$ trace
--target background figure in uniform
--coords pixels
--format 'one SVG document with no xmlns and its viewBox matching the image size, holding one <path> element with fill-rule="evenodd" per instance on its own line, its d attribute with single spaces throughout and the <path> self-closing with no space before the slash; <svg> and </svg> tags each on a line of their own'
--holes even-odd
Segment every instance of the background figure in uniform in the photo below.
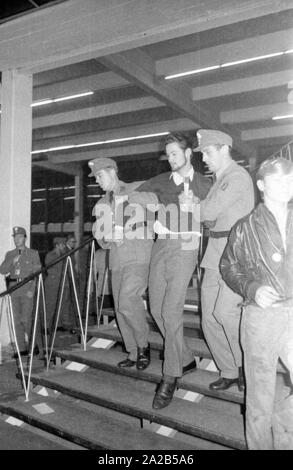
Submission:
<svg viewBox="0 0 293 470">
<path fill-rule="evenodd" d="M 53 320 L 55 320 L 55 313 L 57 316 L 57 311 L 59 296 L 61 292 L 63 276 L 62 276 L 65 265 L 64 261 L 62 261 L 49 268 L 47 272 L 48 274 L 45 280 L 47 323 L 49 329 L 53 327 Z M 68 291 L 69 289 L 69 283 L 67 278 L 64 285 L 64 289 L 59 320 L 59 324 L 58 331 L 66 331 L 67 328 L 71 328 L 66 323 L 66 318 L 70 313 L 70 305 L 68 301 L 69 297 Z M 45 265 L 57 260 L 60 257 L 65 254 L 66 250 L 65 242 L 65 238 L 61 237 L 54 237 L 53 242 L 54 248 L 45 256 Z"/>
<path fill-rule="evenodd" d="M 122 368 L 131 367 L 135 365 L 137 369 L 142 370 L 150 364 L 150 348 L 148 342 L 149 327 L 146 318 L 146 314 L 142 296 L 147 288 L 151 251 L 153 243 L 152 234 L 148 232 L 144 220 L 138 221 L 132 225 L 126 224 L 131 218 L 131 214 L 126 215 L 128 204 L 128 197 L 138 183 L 125 183 L 118 178 L 116 162 L 111 159 L 103 158 L 90 161 L 89 166 L 92 170 L 89 176 L 95 176 L 97 182 L 106 193 L 95 206 L 93 214 L 98 218 L 93 227 L 93 234 L 102 248 L 110 248 L 109 267 L 111 271 L 112 288 L 118 325 L 122 335 L 128 357 L 117 365 Z M 103 226 L 108 228 L 102 232 Z"/>
<path fill-rule="evenodd" d="M 0 273 L 7 276 L 8 286 L 10 288 L 16 285 L 27 277 L 41 269 L 41 264 L 38 252 L 29 248 L 25 245 L 26 241 L 26 230 L 22 227 L 13 227 L 13 237 L 16 248 L 6 253 L 5 258 L 0 267 Z M 27 355 L 29 347 L 29 342 L 31 338 L 32 320 L 32 316 L 34 301 L 34 297 L 36 281 L 32 280 L 16 290 L 11 294 L 11 298 L 14 318 L 16 334 L 19 349 L 22 356 Z M 38 353 L 37 343 L 39 340 L 39 328 L 37 327 L 38 340 L 36 340 L 34 353 Z M 17 358 L 17 353 L 15 353 L 13 358 Z"/>
<path fill-rule="evenodd" d="M 292 418 L 285 433 L 278 436 L 272 424 L 276 380 L 277 364 L 279 356 L 291 374 L 291 381 L 293 385 L 293 218 L 293 210 L 288 208 L 288 202 L 293 196 L 293 163 L 283 158 L 271 158 L 261 164 L 256 177 L 258 189 L 262 192 L 264 203 L 260 203 L 252 214 L 239 221 L 232 231 L 228 243 L 221 260 L 221 271 L 224 278 L 231 288 L 245 299 L 241 325 L 241 343 L 243 347 L 246 384 L 246 436 L 249 449 L 270 450 L 275 448 L 274 438 L 277 438 L 279 448 L 293 448 L 292 396 L 284 400 L 288 403 L 287 416 Z M 291 430 L 291 447 L 286 447 L 290 432 Z M 282 407 L 286 409 L 284 401 Z"/>
<path fill-rule="evenodd" d="M 200 211 L 201 219 L 209 229 L 209 239 L 201 267 L 205 268 L 201 291 L 202 325 L 204 335 L 220 373 L 220 378 L 209 385 L 211 390 L 224 390 L 237 383 L 239 390 L 244 390 L 242 370 L 242 352 L 240 347 L 239 330 L 241 310 L 240 306 L 242 299 L 240 295 L 232 291 L 222 279 L 219 269 L 219 262 L 227 241 L 230 229 L 240 218 L 248 214 L 254 208 L 254 190 L 251 178 L 247 171 L 233 160 L 231 156 L 232 138 L 228 135 L 220 131 L 202 129 L 197 132 L 199 146 L 195 149 L 202 152 L 204 161 L 207 165 L 210 171 L 214 173 L 216 180 L 204 201 L 200 202 Z"/>
<path fill-rule="evenodd" d="M 205 198 L 211 185 L 209 181 L 202 175 L 195 171 L 191 163 L 192 151 L 192 144 L 187 136 L 179 132 L 168 135 L 165 142 L 166 153 L 172 171 L 161 174 L 145 182 L 138 188 L 136 198 L 137 202 L 143 201 L 145 192 L 153 191 L 156 195 L 161 206 L 158 217 L 160 222 L 160 211 L 167 213 L 164 223 L 158 225 L 158 229 L 161 233 L 154 244 L 152 252 L 149 281 L 149 296 L 151 313 L 155 320 L 164 339 L 164 353 L 163 376 L 153 402 L 153 408 L 158 409 L 166 407 L 171 401 L 175 391 L 178 378 L 196 368 L 196 362 L 192 353 L 185 343 L 183 335 L 183 314 L 184 304 L 189 283 L 196 266 L 198 253 L 198 235 L 195 243 L 189 241 L 193 239 L 188 234 L 188 239 L 183 238 L 181 222 L 184 218 L 183 209 L 185 213 L 185 226 L 183 231 L 191 231 L 194 224 L 192 212 L 193 208 L 193 202 Z M 177 236 L 164 235 L 165 228 L 172 229 L 172 227 L 177 228 Z M 170 217 L 167 216 L 170 208 Z"/>
</svg>

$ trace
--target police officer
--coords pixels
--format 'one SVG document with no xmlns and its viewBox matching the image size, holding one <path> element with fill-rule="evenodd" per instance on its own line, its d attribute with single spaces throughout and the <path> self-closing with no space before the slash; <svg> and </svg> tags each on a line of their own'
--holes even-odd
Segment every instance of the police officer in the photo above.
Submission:
<svg viewBox="0 0 293 470">
<path fill-rule="evenodd" d="M 16 248 L 6 253 L 5 258 L 0 267 L 0 273 L 6 276 L 9 289 L 16 285 L 35 272 L 41 269 L 41 265 L 39 255 L 37 251 L 29 248 L 25 245 L 27 236 L 26 231 L 23 227 L 15 226 L 12 234 Z M 11 298 L 15 325 L 16 337 L 21 356 L 28 355 L 29 340 L 32 324 L 32 316 L 35 287 L 36 283 L 35 280 L 31 280 L 11 294 Z M 17 354 L 13 355 L 16 359 Z M 36 347 L 35 352 L 39 349 Z"/>
<path fill-rule="evenodd" d="M 133 190 L 137 187 L 138 183 L 125 183 L 118 178 L 116 161 L 108 158 L 98 158 L 89 162 L 91 172 L 89 176 L 94 176 L 98 184 L 106 193 L 95 206 L 93 213 L 97 219 L 92 230 L 95 237 L 102 248 L 109 249 L 109 267 L 111 271 L 112 288 L 117 320 L 128 356 L 117 365 L 121 368 L 127 368 L 135 366 L 139 370 L 145 369 L 150 364 L 150 347 L 148 341 L 149 328 L 146 318 L 146 313 L 142 297 L 147 287 L 150 259 L 153 242 L 153 234 L 149 232 L 144 219 L 144 212 L 140 219 L 131 225 L 131 205 L 128 200 Z"/>
<path fill-rule="evenodd" d="M 244 390 L 242 371 L 242 354 L 239 341 L 240 305 L 242 298 L 230 289 L 221 277 L 219 266 L 220 259 L 226 244 L 230 230 L 237 220 L 248 214 L 254 208 L 254 190 L 251 178 L 247 171 L 233 160 L 231 156 L 232 138 L 227 134 L 217 130 L 210 130 L 202 129 L 197 132 L 198 146 L 195 150 L 202 152 L 204 161 L 216 179 L 206 198 L 200 204 L 201 219 L 208 228 L 209 241 L 201 265 L 205 270 L 201 291 L 202 325 L 204 335 L 220 373 L 220 378 L 208 386 L 213 390 L 224 390 L 235 384 L 238 385 L 239 390 Z"/>
</svg>

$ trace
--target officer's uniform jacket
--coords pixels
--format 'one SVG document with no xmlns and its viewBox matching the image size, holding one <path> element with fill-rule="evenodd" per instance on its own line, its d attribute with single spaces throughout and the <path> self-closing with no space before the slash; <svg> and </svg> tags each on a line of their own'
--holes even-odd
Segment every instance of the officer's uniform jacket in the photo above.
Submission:
<svg viewBox="0 0 293 470">
<path fill-rule="evenodd" d="M 139 200 L 139 210 L 132 206 L 135 202 L 135 198 L 128 201 L 128 199 L 135 190 L 141 184 L 140 182 L 126 183 L 119 180 L 119 184 L 114 193 L 108 192 L 103 196 L 95 206 L 93 210 L 93 215 L 97 218 L 92 230 L 94 236 L 102 248 L 106 249 L 110 249 L 109 266 L 111 270 L 119 269 L 125 265 L 132 264 L 144 264 L 149 262 L 154 236 L 150 225 L 147 224 L 145 207 Z M 113 235 L 117 228 L 122 234 L 121 243 L 110 242 L 111 232 Z M 107 232 L 110 233 L 110 237 L 107 237 Z M 108 226 L 105 230 L 105 224 Z"/>
<path fill-rule="evenodd" d="M 35 250 L 25 247 L 20 256 L 18 264 L 20 271 L 19 277 L 16 273 L 16 266 L 13 262 L 13 259 L 19 254 L 18 249 L 14 249 L 6 253 L 5 258 L 3 262 L 0 267 L 0 273 L 4 275 L 9 275 L 10 278 L 9 287 L 16 285 L 17 281 L 23 281 L 27 277 L 41 269 L 41 264 L 38 252 Z M 21 296 L 25 294 L 29 297 L 33 297 L 35 286 L 35 280 L 32 280 L 20 288 L 16 290 L 13 294 L 15 296 Z"/>
<path fill-rule="evenodd" d="M 254 190 L 252 180 L 248 172 L 234 161 L 231 163 L 215 182 L 211 188 L 206 198 L 200 204 L 200 217 L 203 222 L 208 221 L 209 228 L 214 232 L 229 232 L 234 224 L 241 218 L 251 212 L 254 207 Z M 227 242 L 228 233 L 226 236 L 219 238 L 210 237 L 204 257 L 201 264 L 202 267 L 212 269 L 218 269 L 221 256 Z"/>
</svg>

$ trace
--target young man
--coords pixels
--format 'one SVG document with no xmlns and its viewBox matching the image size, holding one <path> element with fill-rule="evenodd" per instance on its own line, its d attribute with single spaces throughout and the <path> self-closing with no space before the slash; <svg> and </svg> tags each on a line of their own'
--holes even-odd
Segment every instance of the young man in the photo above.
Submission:
<svg viewBox="0 0 293 470">
<path fill-rule="evenodd" d="M 279 357 L 288 368 L 293 384 L 293 217 L 293 210 L 288 208 L 288 203 L 293 196 L 293 163 L 282 158 L 274 158 L 263 161 L 256 175 L 257 185 L 263 196 L 263 200 L 251 214 L 239 221 L 233 229 L 221 260 L 221 272 L 228 285 L 245 299 L 241 325 L 241 342 L 244 352 L 244 364 L 246 383 L 246 436 L 249 449 L 274 449 L 274 443 L 272 426 L 277 362 Z"/>
<path fill-rule="evenodd" d="M 153 401 L 153 409 L 160 409 L 166 407 L 172 400 L 177 384 L 177 379 L 183 375 L 196 369 L 196 362 L 192 353 L 185 343 L 183 335 L 183 312 L 187 289 L 191 278 L 196 266 L 198 253 L 198 237 L 192 234 L 193 218 L 193 202 L 205 198 L 210 188 L 210 182 L 202 174 L 195 172 L 191 162 L 192 154 L 192 144 L 189 138 L 181 132 L 168 135 L 165 142 L 165 148 L 171 171 L 157 176 L 147 181 L 138 188 L 136 198 L 138 202 L 144 199 L 144 191 L 155 193 L 161 206 L 157 214 L 160 222 L 160 215 L 166 215 L 165 220 L 160 223 L 158 237 L 153 247 L 151 261 L 149 283 L 149 296 L 151 313 L 155 320 L 164 339 L 164 352 L 163 375 L 162 379 Z M 177 233 L 171 234 L 166 233 L 170 229 Z M 182 227 L 181 221 L 185 221 L 184 227 Z M 199 228 L 199 219 L 196 224 Z"/>
<path fill-rule="evenodd" d="M 131 210 L 128 214 L 127 206 L 129 209 L 128 198 L 139 183 L 125 183 L 118 178 L 118 171 L 116 162 L 108 158 L 98 158 L 88 163 L 91 170 L 90 176 L 94 176 L 98 184 L 106 193 L 95 206 L 93 213 L 97 219 L 92 230 L 94 236 L 102 248 L 110 249 L 109 258 L 109 267 L 111 271 L 112 288 L 117 320 L 128 357 L 117 364 L 121 368 L 127 368 L 135 366 L 139 371 L 147 368 L 150 362 L 150 347 L 148 341 L 149 328 L 146 318 L 146 313 L 142 297 L 147 287 L 150 259 L 153 242 L 153 234 L 148 232 L 144 218 L 131 224 Z"/>
<path fill-rule="evenodd" d="M 13 287 L 30 275 L 41 269 L 41 264 L 38 252 L 26 247 L 26 230 L 22 227 L 13 227 L 13 236 L 15 247 L 16 248 L 6 253 L 5 258 L 0 267 L 0 273 L 7 276 L 8 284 L 8 288 Z M 17 341 L 21 356 L 28 355 L 29 343 L 31 337 L 32 319 L 32 315 L 34 300 L 35 287 L 36 283 L 34 279 L 13 292 L 11 297 Z M 12 357 L 17 358 L 17 353 Z M 36 353 L 38 348 L 34 348 Z"/>
<path fill-rule="evenodd" d="M 199 146 L 195 149 L 201 151 L 203 155 L 203 160 L 215 177 L 215 181 L 208 195 L 200 204 L 200 216 L 205 226 L 209 228 L 208 233 L 209 237 L 207 247 L 201 265 L 205 270 L 201 290 L 202 324 L 204 335 L 215 362 L 220 372 L 220 378 L 209 386 L 212 391 L 229 389 L 232 385 L 237 385 L 240 391 L 244 389 L 242 370 L 242 352 L 240 348 L 239 328 L 241 311 L 239 304 L 242 300 L 240 296 L 229 288 L 222 279 L 219 269 L 219 263 L 231 228 L 239 219 L 249 213 L 254 208 L 254 192 L 252 180 L 248 172 L 234 161 L 231 155 L 232 139 L 229 135 L 217 130 L 210 130 L 202 129 L 197 132 Z"/>
</svg>

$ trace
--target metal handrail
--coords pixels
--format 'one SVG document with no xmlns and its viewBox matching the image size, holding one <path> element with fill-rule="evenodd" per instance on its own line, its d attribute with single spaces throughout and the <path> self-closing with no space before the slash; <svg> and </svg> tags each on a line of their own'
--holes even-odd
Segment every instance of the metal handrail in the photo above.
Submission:
<svg viewBox="0 0 293 470">
<path fill-rule="evenodd" d="M 58 311 L 51 343 L 50 348 L 48 347 L 47 334 L 45 337 L 46 367 L 48 371 L 53 351 L 63 294 L 65 281 L 67 274 L 68 266 L 70 273 L 74 291 L 74 295 L 79 318 L 83 349 L 86 350 L 86 343 L 88 323 L 89 308 L 90 290 L 91 284 L 94 280 L 93 273 L 93 267 L 95 264 L 95 256 L 94 239 L 92 236 L 76 248 L 69 251 L 44 267 L 26 278 L 15 286 L 1 293 L 0 297 L 6 298 L 8 303 L 8 310 L 14 339 L 21 372 L 21 377 L 25 394 L 25 401 L 29 400 L 30 383 L 32 370 L 33 354 L 35 344 L 37 323 L 38 323 L 40 300 L 42 296 L 43 304 L 43 311 L 45 332 L 47 328 L 47 320 L 45 294 L 43 279 L 43 274 L 51 267 L 66 260 L 65 268 L 62 274 L 62 290 L 58 305 Z M 13 310 L 10 294 L 32 280 L 38 277 L 37 294 L 37 299 L 35 311 L 35 315 L 33 321 L 33 330 L 30 355 L 28 369 L 28 379 L 26 380 L 17 339 L 16 334 Z M 88 282 L 85 327 L 83 327 L 80 309 L 77 294 L 74 276 L 71 256 L 89 243 L 91 243 L 91 256 Z"/>
<path fill-rule="evenodd" d="M 47 270 L 51 268 L 53 266 L 64 260 L 70 255 L 70 256 L 94 240 L 94 237 L 90 237 L 90 238 L 81 243 L 78 247 L 67 252 L 43 267 L 39 270 L 28 276 L 26 278 L 19 282 L 15 285 L 0 293 L 0 298 L 12 293 L 13 292 L 29 282 L 37 277 L 41 274 L 46 274 Z"/>
</svg>

